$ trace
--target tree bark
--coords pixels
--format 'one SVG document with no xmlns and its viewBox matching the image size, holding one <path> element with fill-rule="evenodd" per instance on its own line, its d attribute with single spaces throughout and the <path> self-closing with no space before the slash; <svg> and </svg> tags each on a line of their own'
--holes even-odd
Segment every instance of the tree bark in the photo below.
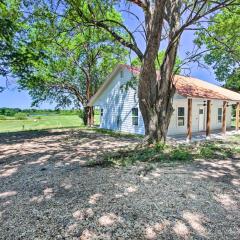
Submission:
<svg viewBox="0 0 240 240">
<path fill-rule="evenodd" d="M 179 25 L 180 10 L 179 1 L 168 2 L 166 1 L 155 1 L 154 11 L 147 14 L 145 19 L 147 32 L 147 47 L 143 59 L 138 89 L 139 103 L 140 108 L 143 118 L 145 129 L 145 134 L 149 143 L 154 143 L 159 141 L 163 141 L 165 142 L 170 121 L 173 111 L 172 101 L 175 90 L 173 82 L 173 70 L 176 58 L 180 35 L 175 34 L 178 29 Z M 156 73 L 155 61 L 158 53 L 162 32 L 164 9 L 167 8 L 169 12 L 168 24 L 170 29 L 168 39 L 169 37 L 169 42 L 162 65 L 161 64 L 160 74 Z"/>
<path fill-rule="evenodd" d="M 84 107 L 83 121 L 85 126 L 93 126 L 94 122 L 94 112 L 93 107 L 85 106 L 87 107 Z"/>
<path fill-rule="evenodd" d="M 89 60 L 87 70 L 84 69 L 84 72 L 86 76 L 86 97 L 87 103 L 88 103 L 92 95 L 91 90 L 92 79 L 91 74 L 91 62 L 92 64 L 91 60 Z M 84 124 L 91 127 L 94 123 L 94 111 L 92 106 L 86 106 L 84 109 Z"/>
</svg>

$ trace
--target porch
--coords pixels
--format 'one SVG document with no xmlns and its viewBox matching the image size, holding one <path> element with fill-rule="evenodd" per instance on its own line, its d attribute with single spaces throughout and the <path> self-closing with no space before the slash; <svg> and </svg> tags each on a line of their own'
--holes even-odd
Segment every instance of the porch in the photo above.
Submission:
<svg viewBox="0 0 240 240">
<path fill-rule="evenodd" d="M 239 117 L 240 109 L 240 102 L 236 102 L 230 105 L 235 105 L 235 127 L 233 128 L 227 128 L 226 117 L 227 107 L 229 107 L 230 106 L 229 101 L 224 100 L 222 106 L 222 115 L 220 121 L 221 119 L 221 129 L 213 130 L 211 130 L 211 122 L 212 102 L 209 98 L 207 101 L 203 101 L 203 106 L 207 108 L 206 111 L 207 114 L 205 120 L 205 127 L 206 125 L 205 131 L 202 131 L 194 133 L 192 131 L 192 127 L 193 109 L 192 111 L 193 100 L 192 98 L 188 98 L 188 102 L 187 121 L 187 134 L 184 136 L 174 136 L 173 139 L 179 139 L 177 140 L 183 139 L 188 142 L 193 141 L 200 141 L 206 139 L 215 138 L 213 139 L 219 138 L 223 138 L 227 135 L 231 135 L 235 134 L 239 132 L 240 120 L 240 115 Z"/>
<path fill-rule="evenodd" d="M 237 131 L 234 126 L 230 128 L 227 128 L 225 134 L 223 134 L 222 129 L 212 130 L 211 133 L 211 138 L 208 139 L 213 140 L 219 139 L 220 140 L 226 138 L 224 137 L 232 136 L 236 134 L 240 134 L 240 131 Z M 178 134 L 180 135 L 169 136 L 167 137 L 167 141 L 171 142 L 184 143 L 188 142 L 190 140 L 186 139 L 186 135 L 182 134 Z M 198 132 L 192 133 L 192 135 L 191 142 L 204 141 L 206 140 L 206 131 L 200 131 L 202 132 Z"/>
</svg>

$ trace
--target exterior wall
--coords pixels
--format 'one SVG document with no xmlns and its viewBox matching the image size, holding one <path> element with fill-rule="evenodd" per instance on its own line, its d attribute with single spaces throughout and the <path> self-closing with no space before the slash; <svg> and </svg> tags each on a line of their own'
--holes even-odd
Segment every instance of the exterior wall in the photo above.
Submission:
<svg viewBox="0 0 240 240">
<path fill-rule="evenodd" d="M 126 69 L 124 69 L 122 78 L 120 71 L 113 77 L 114 79 L 104 91 L 94 104 L 96 106 L 98 106 L 103 109 L 103 115 L 100 121 L 100 128 L 110 129 L 112 130 L 132 133 L 137 134 L 144 134 L 144 125 L 141 113 L 138 104 L 137 91 L 129 87 L 127 90 L 123 86 L 126 82 L 130 80 L 132 76 L 130 72 Z M 187 130 L 187 99 L 177 94 L 175 94 L 173 102 L 174 111 L 170 123 L 168 134 L 169 135 L 186 134 Z M 192 132 L 199 132 L 199 107 L 203 107 L 203 103 L 204 99 L 193 99 L 192 110 L 193 115 L 192 118 Z M 223 104 L 223 101 L 217 100 L 212 100 L 211 119 L 211 129 L 221 129 L 222 124 L 218 122 L 218 108 L 221 108 Z M 178 117 L 177 115 L 178 107 L 184 107 L 184 126 L 178 126 Z M 138 108 L 139 119 L 137 127 L 132 124 L 132 108 L 136 108 L 134 107 Z M 227 107 L 227 127 L 231 127 L 231 107 Z M 204 110 L 204 130 L 206 127 L 206 114 L 207 108 L 205 105 Z"/>
<path fill-rule="evenodd" d="M 171 119 L 169 129 L 168 131 L 168 135 L 186 134 L 187 132 L 187 114 L 188 106 L 187 99 L 177 99 L 175 95 L 173 102 L 174 111 Z M 193 99 L 192 106 L 192 132 L 199 132 L 199 108 L 202 107 L 204 108 L 204 131 L 206 128 L 206 124 L 207 108 L 208 107 L 204 106 L 203 107 L 204 99 Z M 211 103 L 211 130 L 214 130 L 221 129 L 222 125 L 222 123 L 218 121 L 218 108 L 222 108 L 223 106 L 223 101 L 219 100 L 212 100 Z M 177 108 L 179 107 L 184 107 L 185 111 L 185 117 L 184 126 L 178 126 L 177 115 Z M 227 110 L 226 117 L 227 127 L 231 127 L 231 107 L 228 107 Z"/>
<path fill-rule="evenodd" d="M 132 108 L 138 107 L 138 100 L 136 91 L 134 89 L 130 88 L 126 91 L 123 86 L 126 82 L 130 80 L 132 76 L 130 72 L 125 69 L 123 71 L 123 79 L 119 71 L 116 75 L 113 80 L 97 100 L 94 105 L 99 107 L 103 109 L 103 115 L 100 121 L 100 128 L 115 130 L 125 132 L 140 134 L 144 134 L 144 126 L 140 111 L 139 112 L 139 122 L 138 126 L 132 125 Z"/>
</svg>

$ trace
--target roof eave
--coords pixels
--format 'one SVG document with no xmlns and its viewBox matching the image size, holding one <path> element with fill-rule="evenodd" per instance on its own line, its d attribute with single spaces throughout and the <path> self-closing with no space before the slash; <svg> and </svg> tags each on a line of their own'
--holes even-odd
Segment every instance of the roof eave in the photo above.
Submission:
<svg viewBox="0 0 240 240">
<path fill-rule="evenodd" d="M 236 102 L 240 102 L 240 98 L 239 100 L 235 99 L 223 98 L 212 98 L 206 97 L 190 96 L 182 94 L 181 94 L 177 92 L 180 96 L 190 99 L 192 98 L 193 99 L 199 99 L 208 100 L 212 100 L 227 101 Z"/>
<path fill-rule="evenodd" d="M 103 82 L 103 83 L 98 90 L 90 99 L 87 105 L 88 106 L 93 106 L 94 104 L 101 95 L 101 93 L 105 90 L 109 83 L 111 83 L 114 77 L 120 69 L 124 68 L 124 65 L 120 64 L 118 64 L 107 78 L 107 80 Z"/>
</svg>

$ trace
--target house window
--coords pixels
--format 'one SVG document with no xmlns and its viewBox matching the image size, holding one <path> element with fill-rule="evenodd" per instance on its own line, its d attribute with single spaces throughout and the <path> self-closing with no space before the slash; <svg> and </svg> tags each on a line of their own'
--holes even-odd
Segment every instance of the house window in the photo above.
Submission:
<svg viewBox="0 0 240 240">
<path fill-rule="evenodd" d="M 222 123 L 222 108 L 218 108 L 218 123 Z"/>
<path fill-rule="evenodd" d="M 132 108 L 132 125 L 138 125 L 138 108 Z"/>
<path fill-rule="evenodd" d="M 103 109 L 101 107 L 100 114 L 101 118 L 103 115 Z"/>
<path fill-rule="evenodd" d="M 178 120 L 178 126 L 184 126 L 185 124 L 185 111 L 184 107 L 178 107 L 178 117 L 177 122 Z"/>
<path fill-rule="evenodd" d="M 123 78 L 124 76 L 124 75 L 123 71 L 120 71 L 120 77 Z"/>
</svg>

